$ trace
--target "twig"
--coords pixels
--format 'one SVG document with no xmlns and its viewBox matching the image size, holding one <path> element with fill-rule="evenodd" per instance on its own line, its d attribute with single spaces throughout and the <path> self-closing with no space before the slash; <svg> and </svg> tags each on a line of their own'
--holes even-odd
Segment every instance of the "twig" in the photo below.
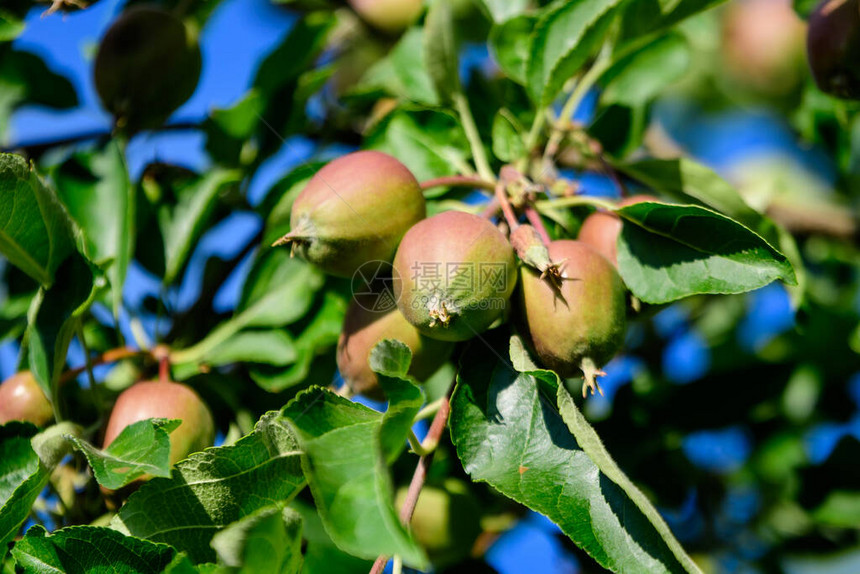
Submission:
<svg viewBox="0 0 860 574">
<path fill-rule="evenodd" d="M 480 136 L 465 95 L 461 93 L 457 93 L 453 95 L 454 103 L 460 118 L 464 131 L 469 142 L 478 172 L 483 179 L 494 182 L 495 178 L 488 161 L 486 151 L 481 140 Z"/>
<path fill-rule="evenodd" d="M 420 457 L 407 492 L 406 498 L 400 511 L 400 520 L 405 525 L 409 524 L 414 513 L 420 493 L 424 485 L 435 451 L 435 445 L 437 445 L 446 426 L 450 409 L 449 397 L 447 395 L 442 401 L 422 445 L 426 451 L 432 444 L 434 448 L 430 452 Z M 389 557 L 383 555 L 378 557 L 370 570 L 370 574 L 381 574 L 387 564 Z"/>
<path fill-rule="evenodd" d="M 64 383 L 74 379 L 90 367 L 119 361 L 125 359 L 148 354 L 147 352 L 129 347 L 121 347 L 106 351 L 102 354 L 89 360 L 87 365 L 65 371 L 60 376 L 60 383 Z"/>
<path fill-rule="evenodd" d="M 485 180 L 480 177 L 460 175 L 455 175 L 451 176 L 445 176 L 431 179 L 420 183 L 421 190 L 425 190 L 437 187 L 449 186 L 454 187 L 473 187 L 493 191 L 495 184 L 494 182 Z"/>
<path fill-rule="evenodd" d="M 536 230 L 540 236 L 543 243 L 548 246 L 551 241 L 551 239 L 540 215 L 534 207 L 530 205 L 525 207 L 525 214 L 528 220 Z"/>
<path fill-rule="evenodd" d="M 18 150 L 25 150 L 29 153 L 35 155 L 54 147 L 69 145 L 110 137 L 114 134 L 113 128 L 103 128 L 52 140 L 46 140 L 14 142 L 3 147 L 1 152 L 8 153 Z M 205 118 L 201 118 L 198 120 L 187 120 L 179 121 L 162 126 L 153 131 L 158 132 L 200 129 L 201 125 Z"/>
</svg>

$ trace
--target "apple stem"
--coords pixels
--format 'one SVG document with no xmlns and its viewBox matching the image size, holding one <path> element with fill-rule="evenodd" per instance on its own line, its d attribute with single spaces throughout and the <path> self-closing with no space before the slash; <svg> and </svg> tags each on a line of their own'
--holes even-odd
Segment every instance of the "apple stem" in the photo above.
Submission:
<svg viewBox="0 0 860 574">
<path fill-rule="evenodd" d="M 166 346 L 160 345 L 154 348 L 152 352 L 153 357 L 158 361 L 159 367 L 159 382 L 166 383 L 170 381 L 170 357 L 169 350 Z"/>
<path fill-rule="evenodd" d="M 520 225 L 514 212 L 506 192 L 504 180 L 500 180 L 495 187 L 495 197 L 502 210 L 504 216 L 511 230 L 515 229 Z"/>
<path fill-rule="evenodd" d="M 528 220 L 537 231 L 544 245 L 548 246 L 551 241 L 551 239 L 540 215 L 534 207 L 529 204 L 525 209 L 525 214 Z"/>
</svg>

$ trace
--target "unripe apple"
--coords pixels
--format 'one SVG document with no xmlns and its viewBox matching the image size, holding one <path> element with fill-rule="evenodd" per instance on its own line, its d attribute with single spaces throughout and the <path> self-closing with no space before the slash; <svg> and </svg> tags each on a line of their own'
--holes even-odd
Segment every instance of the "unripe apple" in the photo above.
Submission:
<svg viewBox="0 0 860 574">
<path fill-rule="evenodd" d="M 124 11 L 111 26 L 101 41 L 95 60 L 95 86 L 103 105 L 114 115 L 118 126 L 131 132 L 158 127 L 164 123 L 172 113 L 192 95 L 196 88 L 202 65 L 201 53 L 196 37 L 187 30 L 185 24 L 171 13 L 160 8 L 148 6 L 135 6 Z"/>
<path fill-rule="evenodd" d="M 398 307 L 408 321 L 424 334 L 433 338 L 450 341 L 467 340 L 484 331 L 503 314 L 516 282 L 516 263 L 512 246 L 494 225 L 482 217 L 462 212 L 448 211 L 423 220 L 410 229 L 404 237 L 395 257 L 393 284 Z"/>
<path fill-rule="evenodd" d="M 139 421 L 152 418 L 182 419 L 180 426 L 170 433 L 170 464 L 174 464 L 192 453 L 200 451 L 213 444 L 215 437 L 215 429 L 213 417 L 209 409 L 196 392 L 186 385 L 170 382 L 149 381 L 136 383 L 120 394 L 111 413 L 105 433 L 103 445 L 106 449 L 122 431 L 127 426 Z"/>
<path fill-rule="evenodd" d="M 623 344 L 626 326 L 625 289 L 618 272 L 608 260 L 588 245 L 580 241 L 558 240 L 549 244 L 548 249 L 553 261 L 563 262 L 561 266 L 562 281 L 558 288 L 541 279 L 538 272 L 525 266 L 521 267 L 520 320 L 531 345 L 544 366 L 555 371 L 562 377 L 571 377 L 582 371 L 585 378 L 583 393 L 589 388 L 599 390 L 595 378 L 600 368 L 613 357 Z"/>
<path fill-rule="evenodd" d="M 804 47 L 806 31 L 804 23 L 793 9 L 791 0 L 742 0 L 728 4 L 724 13 L 722 31 L 722 54 L 728 71 L 734 80 L 761 93 L 777 96 L 786 94 L 797 87 L 804 74 Z"/>
<path fill-rule="evenodd" d="M 22 421 L 29 422 L 42 428 L 53 419 L 53 410 L 50 402 L 30 371 L 22 371 L 11 376 L 0 384 L 0 425 L 12 421 Z"/>
<path fill-rule="evenodd" d="M 482 531 L 480 523 L 481 509 L 477 501 L 463 482 L 449 477 L 440 487 L 428 485 L 422 489 L 410 524 L 410 528 L 416 540 L 426 551 L 434 566 L 441 567 L 457 563 L 468 557 L 478 536 Z M 396 500 L 397 508 L 401 507 L 406 498 L 407 488 L 398 489 Z"/>
<path fill-rule="evenodd" d="M 807 37 L 807 50 L 810 67 L 818 87 L 824 92 L 845 99 L 860 99 L 860 0 L 823 0 L 810 15 Z"/>
<path fill-rule="evenodd" d="M 341 334 L 338 342 L 336 358 L 339 370 L 345 382 L 353 391 L 377 400 L 384 400 L 385 396 L 379 385 L 377 374 L 370 368 L 369 361 L 370 353 L 379 342 L 385 339 L 394 339 L 406 344 L 412 352 L 412 362 L 408 373 L 422 383 L 443 364 L 450 354 L 453 348 L 451 344 L 424 336 L 406 320 L 395 306 L 386 311 L 374 311 L 372 305 L 363 305 L 361 301 L 353 299 L 347 310 Z"/>
<path fill-rule="evenodd" d="M 390 262 L 401 239 L 410 227 L 425 217 L 425 201 L 418 182 L 406 166 L 393 157 L 379 151 L 359 151 L 341 157 L 329 163 L 316 173 L 295 200 L 291 214 L 291 231 L 275 244 L 290 244 L 294 253 L 332 275 L 350 277 L 363 264 L 370 261 Z"/>
<path fill-rule="evenodd" d="M 579 231 L 578 240 L 589 245 L 609 260 L 617 267 L 617 241 L 623 226 L 621 218 L 613 213 L 602 211 L 596 211 L 588 216 L 583 223 Z M 646 201 L 659 201 L 655 197 L 648 195 L 636 195 L 620 201 L 618 205 L 623 207 Z"/>
<path fill-rule="evenodd" d="M 371 26 L 387 34 L 398 34 L 402 32 L 417 20 L 423 9 L 423 0 L 348 0 L 349 4 L 358 15 Z"/>
</svg>

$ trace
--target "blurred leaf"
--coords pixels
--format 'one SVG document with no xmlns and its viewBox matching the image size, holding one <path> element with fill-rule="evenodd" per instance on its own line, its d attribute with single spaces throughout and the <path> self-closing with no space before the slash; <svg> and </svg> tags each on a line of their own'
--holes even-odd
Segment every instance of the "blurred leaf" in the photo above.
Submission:
<svg viewBox="0 0 860 574">
<path fill-rule="evenodd" d="M 202 357 L 202 361 L 208 365 L 219 366 L 240 362 L 259 363 L 280 366 L 289 365 L 296 361 L 298 354 L 295 343 L 290 335 L 284 330 L 261 330 L 245 331 L 238 333 L 219 345 Z"/>
<path fill-rule="evenodd" d="M 494 155 L 500 160 L 504 162 L 510 162 L 521 157 L 524 157 L 526 152 L 522 127 L 514 115 L 505 109 L 501 109 L 494 118 L 492 129 L 492 147 Z"/>
<path fill-rule="evenodd" d="M 262 416 L 252 433 L 231 446 L 211 448 L 201 453 L 196 453 L 176 465 L 171 478 L 154 478 L 132 495 L 114 518 L 112 526 L 123 533 L 154 541 L 167 543 L 184 552 L 196 563 L 215 560 L 215 553 L 209 544 L 216 532 L 259 509 L 280 502 L 286 503 L 304 487 L 304 480 L 300 467 L 298 446 L 293 435 L 275 412 Z"/>
<path fill-rule="evenodd" d="M 662 303 L 701 293 L 739 293 L 752 290 L 779 279 L 791 285 L 796 282 L 793 269 L 787 258 L 752 231 L 728 217 L 698 206 L 678 206 L 648 202 L 643 202 L 616 211 L 626 221 L 618 242 L 618 261 L 621 275 L 629 289 L 644 302 Z"/>
<path fill-rule="evenodd" d="M 0 251 L 10 262 L 47 287 L 53 283 L 57 268 L 75 248 L 69 218 L 53 191 L 43 183 L 24 158 L 10 154 L 0 154 Z"/>
<path fill-rule="evenodd" d="M 601 96 L 601 103 L 607 104 L 616 103 L 632 106 L 640 105 L 648 103 L 670 84 L 680 78 L 686 73 L 691 61 L 690 49 L 684 36 L 677 33 L 670 33 L 660 37 L 641 49 L 614 63 L 602 77 L 601 82 L 606 88 Z"/>
<path fill-rule="evenodd" d="M 294 337 L 297 359 L 286 369 L 260 365 L 249 365 L 251 378 L 262 388 L 271 392 L 279 392 L 309 379 L 308 375 L 311 371 L 314 361 L 320 353 L 331 349 L 336 343 L 340 334 L 347 303 L 342 296 L 331 290 L 327 290 L 323 292 L 320 308 L 312 312 L 310 320 L 303 328 L 298 329 L 298 334 Z M 332 357 L 331 363 L 335 363 Z"/>
<path fill-rule="evenodd" d="M 648 106 L 644 105 L 629 106 L 620 104 L 612 104 L 599 110 L 594 120 L 588 129 L 589 134 L 600 142 L 605 151 L 612 156 L 623 158 L 634 152 L 641 147 L 650 119 Z"/>
<path fill-rule="evenodd" d="M 236 313 L 249 326 L 276 327 L 288 324 L 303 316 L 313 300 L 313 293 L 323 286 L 323 277 L 321 273 L 300 259 L 290 257 L 287 249 L 268 248 L 265 252 L 261 253 L 248 275 Z"/>
<path fill-rule="evenodd" d="M 860 491 L 853 491 L 836 490 L 829 492 L 823 503 L 814 511 L 813 515 L 816 520 L 821 523 L 830 526 L 842 528 L 855 528 L 860 522 Z"/>
<path fill-rule="evenodd" d="M 70 436 L 69 440 L 84 454 L 98 483 L 105 488 L 116 490 L 147 474 L 162 477 L 170 477 L 170 443 L 169 434 L 179 426 L 181 420 L 153 419 L 146 419 L 134 423 L 124 428 L 112 443 L 105 450 L 100 450 L 84 440 Z"/>
<path fill-rule="evenodd" d="M 425 31 L 421 28 L 413 27 L 406 31 L 388 55 L 371 66 L 358 83 L 350 92 L 357 95 L 368 94 L 381 90 L 395 96 L 420 104 L 431 106 L 439 105 L 440 99 L 428 69 L 427 54 L 425 50 Z"/>
<path fill-rule="evenodd" d="M 19 528 L 31 513 L 31 508 L 50 479 L 51 473 L 71 447 L 62 436 L 62 432 L 69 429 L 68 425 L 56 425 L 37 435 L 37 428 L 29 423 L 11 422 L 0 426 L 0 562 L 4 559 L 9 544 L 16 535 Z"/>
<path fill-rule="evenodd" d="M 289 508 L 279 508 L 275 506 L 261 509 L 228 526 L 213 537 L 212 545 L 221 561 L 229 568 L 228 572 L 255 574 L 264 572 L 275 574 L 297 574 L 301 571 L 302 557 L 302 518 L 297 512 Z"/>
<path fill-rule="evenodd" d="M 317 12 L 303 16 L 297 20 L 290 32 L 278 47 L 269 54 L 260 64 L 252 84 L 264 98 L 268 98 L 288 83 L 295 80 L 303 72 L 311 67 L 317 54 L 324 46 L 328 34 L 336 23 L 332 13 Z"/>
<path fill-rule="evenodd" d="M 31 53 L 12 49 L 10 45 L 0 45 L 0 99 L 0 141 L 5 140 L 9 118 L 16 107 L 23 104 L 37 104 L 59 109 L 68 109 L 78 105 L 78 99 L 74 87 L 68 79 L 51 71 L 41 57 Z M 0 34 L 10 34 L 17 33 L 14 16 L 4 18 L 4 11 L 0 8 Z"/>
<path fill-rule="evenodd" d="M 366 140 L 367 147 L 392 154 L 405 164 L 419 181 L 459 173 L 470 155 L 465 135 L 457 119 L 445 113 L 428 111 L 417 113 L 398 111 L 389 115 Z"/>
<path fill-rule="evenodd" d="M 8 13 L 3 10 L 0 10 L 0 42 L 10 42 L 19 36 L 25 28 L 25 25 L 23 21 L 12 14 Z"/>
<path fill-rule="evenodd" d="M 542 106 L 552 102 L 566 81 L 572 77 L 600 45 L 615 14 L 615 8 L 622 0 L 574 0 L 555 2 L 552 8 L 541 17 L 533 33 L 527 70 L 528 89 L 534 101 Z"/>
<path fill-rule="evenodd" d="M 480 3 L 484 6 L 495 22 L 501 22 L 517 16 L 528 8 L 530 0 L 480 0 Z"/>
<path fill-rule="evenodd" d="M 695 202 L 714 209 L 730 217 L 759 232 L 763 216 L 749 206 L 735 188 L 711 169 L 689 158 L 666 159 L 647 159 L 629 163 L 619 162 L 614 164 L 617 169 L 657 191 L 668 194 L 672 198 L 686 203 Z"/>
<path fill-rule="evenodd" d="M 820 0 L 793 0 L 793 5 L 795 12 L 802 18 L 807 20 L 817 5 L 820 4 Z"/>
<path fill-rule="evenodd" d="M 535 27 L 538 20 L 538 16 L 531 14 L 523 14 L 504 21 L 497 20 L 497 24 L 492 27 L 489 36 L 489 41 L 492 52 L 501 69 L 512 80 L 522 85 L 527 85 L 527 67 L 530 55 L 531 34 Z"/>
<path fill-rule="evenodd" d="M 103 276 L 94 276 L 93 269 L 76 253 L 57 270 L 57 283 L 52 289 L 41 288 L 37 296 L 33 299 L 28 314 L 28 328 L 26 333 L 29 367 L 45 392 L 53 400 L 59 399 L 52 396 L 52 390 L 64 368 L 68 347 L 83 316 L 107 284 Z"/>
<path fill-rule="evenodd" d="M 503 494 L 550 518 L 575 543 L 604 567 L 615 572 L 670 572 L 699 571 L 685 555 L 687 568 L 675 556 L 656 528 L 615 482 L 603 474 L 570 433 L 556 406 L 557 376 L 548 371 L 516 372 L 509 362 L 500 360 L 497 353 L 481 345 L 472 345 L 467 361 L 462 364 L 456 389 L 451 400 L 450 428 L 452 440 L 465 470 L 476 481 L 484 481 Z"/>
<path fill-rule="evenodd" d="M 28 530 L 27 535 L 15 544 L 12 553 L 27 574 L 54 574 L 61 572 L 68 574 L 93 574 L 105 572 L 121 572 L 125 574 L 160 574 L 176 557 L 176 550 L 164 544 L 156 544 L 128 536 L 104 527 L 82 526 L 67 527 L 48 534 L 43 527 L 36 525 Z"/>
<path fill-rule="evenodd" d="M 241 174 L 237 171 L 221 170 L 217 169 L 209 172 L 189 185 L 177 189 L 177 202 L 175 206 L 162 205 L 158 214 L 158 219 L 164 240 L 166 268 L 163 280 L 164 284 L 171 284 L 178 278 L 189 256 L 193 246 L 209 223 L 209 219 L 215 207 L 218 195 L 225 186 L 234 184 L 241 180 Z"/>
<path fill-rule="evenodd" d="M 212 110 L 203 127 L 206 133 L 206 150 L 215 161 L 224 165 L 238 165 L 243 147 L 259 126 L 260 117 L 264 110 L 265 100 L 257 89 L 251 89 L 239 101 L 229 108 L 217 108 Z"/>
<path fill-rule="evenodd" d="M 136 192 L 130 181 L 122 152 L 116 140 L 111 140 L 101 152 L 77 154 L 63 164 L 54 174 L 58 195 L 82 234 L 82 252 L 91 261 L 105 270 L 112 286 L 114 314 L 118 316 L 127 269 L 133 255 L 136 236 L 135 221 Z"/>
<path fill-rule="evenodd" d="M 437 92 L 443 99 L 450 100 L 453 95 L 461 91 L 459 75 L 458 48 L 451 8 L 448 2 L 434 2 L 429 7 L 424 23 L 424 30 L 423 47 L 427 70 L 435 86 Z"/>
<path fill-rule="evenodd" d="M 428 562 L 424 553 L 401 524 L 393 505 L 392 484 L 383 455 L 379 436 L 382 414 L 352 402 L 317 386 L 303 392 L 286 406 L 283 413 L 296 431 L 302 448 L 302 464 L 318 510 L 328 533 L 340 548 L 358 557 L 372 559 L 380 555 L 401 555 L 405 564 L 423 569 Z M 345 451 L 350 453 L 348 457 L 342 456 Z"/>
<path fill-rule="evenodd" d="M 617 42 L 616 47 L 624 47 L 626 43 L 635 40 L 641 40 L 646 36 L 655 36 L 678 23 L 705 10 L 712 8 L 726 1 L 724 0 L 632 0 L 626 4 L 621 21 L 621 41 Z"/>
<path fill-rule="evenodd" d="M 27 322 L 27 312 L 34 296 L 35 292 L 25 294 L 10 296 L 0 304 L 0 342 L 10 339 L 16 338 L 22 334 L 26 328 Z"/>
</svg>

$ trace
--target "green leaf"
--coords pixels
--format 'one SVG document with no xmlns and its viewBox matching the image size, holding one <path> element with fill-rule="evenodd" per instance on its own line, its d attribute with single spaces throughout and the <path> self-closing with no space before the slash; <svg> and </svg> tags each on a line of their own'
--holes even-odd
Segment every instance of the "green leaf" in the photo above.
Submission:
<svg viewBox="0 0 860 574">
<path fill-rule="evenodd" d="M 492 129 L 492 147 L 494 155 L 500 160 L 504 162 L 509 162 L 524 157 L 526 152 L 523 134 L 523 129 L 514 115 L 509 111 L 503 108 L 494 117 Z"/>
<path fill-rule="evenodd" d="M 458 43 L 455 37 L 453 17 L 450 4 L 446 2 L 434 2 L 429 7 L 424 24 L 423 50 L 428 73 L 433 81 L 437 92 L 444 100 L 450 100 L 453 95 L 461 91 L 459 75 L 458 52 Z"/>
<path fill-rule="evenodd" d="M 28 342 L 28 360 L 30 369 L 48 396 L 52 398 L 52 390 L 64 368 L 69 344 L 84 315 L 106 285 L 103 275 L 94 276 L 94 272 L 81 256 L 76 253 L 57 270 L 57 282 L 53 288 L 46 290 L 42 287 L 32 302 L 28 314 L 28 328 L 25 334 Z"/>
<path fill-rule="evenodd" d="M 122 299 L 122 292 L 128 266 L 133 255 L 136 235 L 135 224 L 136 193 L 130 181 L 122 152 L 117 142 L 113 139 L 103 150 L 93 153 L 80 153 L 67 160 L 53 175 L 59 197 L 71 217 L 81 232 L 81 252 L 92 262 L 106 270 L 112 288 L 114 315 L 118 314 Z"/>
<path fill-rule="evenodd" d="M 271 412 L 262 417 L 252 433 L 230 446 L 211 448 L 201 453 L 196 453 L 176 465 L 170 478 L 153 478 L 131 496 L 113 520 L 112 526 L 123 533 L 154 541 L 167 543 L 184 552 L 196 563 L 215 560 L 215 552 L 210 546 L 211 539 L 219 530 L 257 510 L 275 503 L 287 503 L 302 489 L 305 483 L 301 471 L 298 446 L 292 433 L 276 412 Z"/>
<path fill-rule="evenodd" d="M 27 423 L 11 422 L 0 427 L 0 561 L 5 557 L 8 543 L 12 541 L 21 525 L 29 515 L 31 507 L 49 479 L 49 473 L 43 468 L 37 455 L 31 446 L 30 440 L 37 432 L 36 427 Z"/>
<path fill-rule="evenodd" d="M 5 558 L 8 543 L 12 541 L 21 526 L 30 514 L 32 506 L 48 482 L 52 471 L 71 447 L 62 435 L 64 431 L 73 431 L 70 425 L 56 425 L 39 434 L 34 426 L 28 423 L 11 422 L 0 426 L 0 562 Z"/>
<path fill-rule="evenodd" d="M 45 529 L 38 525 L 32 527 L 23 539 L 16 543 L 12 551 L 13 555 L 26 574 L 98 574 L 106 572 L 121 572 L 125 574 L 161 574 L 176 557 L 176 550 L 166 545 L 153 543 L 127 536 L 105 527 L 77 526 L 64 528 L 49 535 Z"/>
<path fill-rule="evenodd" d="M 655 537 L 648 527 L 643 527 L 645 531 L 639 541 L 656 549 L 663 555 L 662 560 L 671 570 L 675 570 L 674 562 L 688 572 L 699 572 L 699 568 L 685 552 L 661 516 L 648 499 L 617 465 L 606 450 L 598 435 L 579 410 L 569 392 L 554 374 L 545 372 L 556 378 L 558 406 L 562 417 L 579 445 L 603 475 L 613 482 L 613 486 L 618 487 L 627 498 L 622 503 L 626 506 L 634 505 L 644 519 L 649 521 L 659 538 L 646 542 L 647 538 Z M 672 554 L 675 560 L 665 556 L 664 544 Z M 629 522 L 634 525 L 637 518 L 631 517 Z M 628 517 L 626 511 L 622 516 Z"/>
<path fill-rule="evenodd" d="M 303 517 L 303 535 L 307 542 L 304 557 L 303 574 L 329 574 L 334 571 L 340 574 L 366 574 L 372 566 L 372 561 L 358 558 L 341 551 L 332 541 L 326 531 L 315 507 L 298 499 L 290 505 Z"/>
<path fill-rule="evenodd" d="M 173 283 L 179 276 L 190 254 L 192 248 L 208 224 L 211 215 L 215 207 L 218 195 L 226 186 L 234 184 L 241 180 L 241 174 L 237 171 L 216 169 L 209 172 L 204 176 L 177 190 L 177 202 L 175 206 L 162 205 L 158 214 L 159 225 L 162 231 L 164 242 L 166 270 L 163 280 L 165 284 Z"/>
<path fill-rule="evenodd" d="M 0 251 L 10 262 L 47 288 L 54 282 L 54 275 L 58 267 L 75 248 L 69 218 L 53 191 L 45 185 L 22 157 L 11 154 L 0 154 Z"/>
<path fill-rule="evenodd" d="M 615 14 L 615 8 L 622 0 L 573 0 L 555 2 L 552 8 L 541 17 L 533 33 L 529 61 L 527 67 L 528 89 L 534 101 L 541 105 L 549 104 L 557 95 L 566 81 L 572 77 L 600 45 Z"/>
<path fill-rule="evenodd" d="M 369 359 L 370 368 L 378 374 L 379 383 L 388 400 L 388 408 L 383 415 L 380 432 L 381 445 L 387 460 L 392 463 L 401 453 L 414 423 L 414 418 L 424 403 L 424 392 L 411 381 L 407 373 L 412 359 L 411 349 L 401 341 L 384 339 L 372 349 Z"/>
<path fill-rule="evenodd" d="M 372 559 L 380 555 L 401 555 L 405 564 L 421 569 L 427 566 L 427 558 L 400 522 L 393 506 L 392 484 L 382 451 L 379 435 L 382 415 L 362 405 L 350 401 L 322 388 L 314 387 L 300 394 L 284 408 L 283 413 L 295 430 L 302 448 L 302 465 L 323 523 L 332 540 L 343 550 L 355 556 Z"/>
<path fill-rule="evenodd" d="M 383 339 L 372 349 L 368 360 L 371 368 L 375 372 L 390 378 L 397 378 L 406 379 L 409 367 L 411 366 L 412 355 L 411 349 L 405 344 L 400 341 L 391 339 Z"/>
<path fill-rule="evenodd" d="M 531 41 L 530 37 L 538 20 L 537 14 L 523 14 L 504 21 L 500 21 L 491 28 L 489 35 L 489 44 L 495 59 L 504 73 L 512 80 L 522 85 L 527 85 L 527 67 L 530 55 Z"/>
<path fill-rule="evenodd" d="M 367 139 L 366 143 L 369 148 L 385 152 L 395 156 L 408 167 L 419 181 L 459 173 L 470 156 L 467 140 L 458 120 L 454 116 L 441 112 L 427 112 L 413 113 L 402 111 L 395 111 L 389 115 Z M 437 193 L 445 193 L 443 189 Z"/>
<path fill-rule="evenodd" d="M 473 480 L 486 482 L 503 494 L 550 518 L 575 543 L 604 567 L 615 572 L 684 572 L 685 568 L 676 558 L 656 528 L 615 482 L 603 474 L 570 433 L 556 406 L 555 397 L 558 378 L 548 371 L 518 373 L 508 361 L 501 361 L 494 350 L 473 344 L 469 359 L 461 367 L 457 386 L 451 400 L 450 426 L 452 439 L 464 468 Z"/>
<path fill-rule="evenodd" d="M 116 490 L 145 475 L 164 477 L 170 477 L 170 443 L 169 434 L 179 426 L 181 420 L 149 419 L 136 422 L 126 427 L 106 449 L 100 450 L 83 440 L 72 436 L 67 437 L 87 458 L 97 482 L 105 488 Z"/>
<path fill-rule="evenodd" d="M 614 63 L 602 77 L 601 82 L 606 88 L 601 96 L 601 103 L 606 104 L 616 103 L 631 106 L 643 105 L 655 98 L 662 90 L 685 74 L 691 62 L 691 55 L 687 41 L 682 34 L 670 33 L 658 38 L 653 42 Z"/>
<path fill-rule="evenodd" d="M 501 22 L 517 16 L 529 7 L 530 0 L 479 0 L 495 22 Z"/>
<path fill-rule="evenodd" d="M 215 535 L 212 540 L 212 545 L 221 561 L 228 567 L 230 572 L 253 574 L 264 572 L 275 574 L 297 574 L 301 571 L 302 559 L 302 518 L 296 511 L 289 508 L 267 507 L 255 512 L 230 525 Z"/>
<path fill-rule="evenodd" d="M 640 299 L 649 303 L 664 303 L 692 295 L 708 293 L 722 294 L 746 292 L 763 286 L 779 278 L 789 284 L 796 284 L 794 271 L 787 258 L 750 229 L 727 217 L 699 206 L 682 206 L 646 202 L 626 207 L 616 212 L 626 221 L 618 242 L 618 258 L 620 273 L 628 288 Z"/>
</svg>

